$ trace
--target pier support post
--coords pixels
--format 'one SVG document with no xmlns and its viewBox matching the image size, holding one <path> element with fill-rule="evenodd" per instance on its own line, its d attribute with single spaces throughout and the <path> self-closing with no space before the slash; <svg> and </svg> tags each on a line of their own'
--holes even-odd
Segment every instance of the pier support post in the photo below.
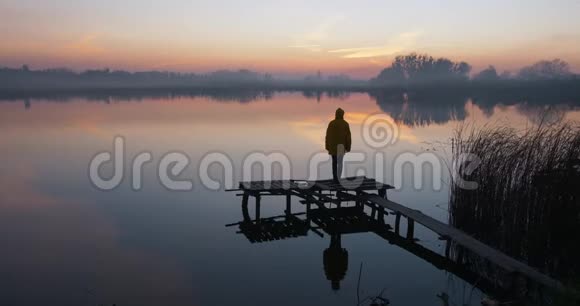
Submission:
<svg viewBox="0 0 580 306">
<path fill-rule="evenodd" d="M 407 218 L 408 223 L 407 232 L 407 237 L 405 238 L 412 240 L 414 236 L 414 221 L 413 219 Z"/>
<path fill-rule="evenodd" d="M 386 199 L 387 198 L 386 194 L 387 190 L 384 188 L 378 190 L 378 195 L 382 198 Z"/>
<path fill-rule="evenodd" d="M 356 191 L 356 203 L 355 201 L 356 206 L 362 209 L 363 207 L 362 201 L 360 199 L 361 194 L 362 196 L 362 192 L 360 191 Z"/>
<path fill-rule="evenodd" d="M 248 211 L 248 206 L 249 194 L 248 192 L 244 192 L 242 198 L 242 212 L 244 219 L 244 221 L 251 221 L 251 218 Z"/>
<path fill-rule="evenodd" d="M 385 208 L 381 206 L 377 209 L 379 209 L 379 213 L 378 220 L 379 221 L 382 223 L 384 223 L 384 216 L 388 214 L 385 209 Z M 387 199 L 387 190 L 386 188 L 382 188 L 378 190 L 378 195 L 382 198 Z"/>
<path fill-rule="evenodd" d="M 256 220 L 257 222 L 260 218 L 260 202 L 261 198 L 260 195 L 256 195 L 255 198 L 255 210 Z"/>
<path fill-rule="evenodd" d="M 288 194 L 286 196 L 286 212 L 285 210 L 286 215 L 290 215 L 291 213 L 291 196 L 292 195 Z"/>
<path fill-rule="evenodd" d="M 376 217 L 377 209 L 376 204 L 373 203 L 371 206 L 372 210 L 371 213 L 371 217 L 374 221 Z"/>
<path fill-rule="evenodd" d="M 384 208 L 385 207 L 379 207 L 378 220 L 380 222 L 383 224 L 385 223 L 384 219 L 386 212 Z"/>
<path fill-rule="evenodd" d="M 395 223 L 395 233 L 398 235 L 399 234 L 400 224 L 401 215 L 398 211 L 396 214 Z"/>
<path fill-rule="evenodd" d="M 242 196 L 242 206 L 244 207 L 248 205 L 248 202 L 249 196 L 248 192 L 244 192 Z"/>
<path fill-rule="evenodd" d="M 457 245 L 456 260 L 455 258 L 456 263 L 461 264 L 459 265 L 463 264 L 464 258 L 464 250 L 462 246 Z"/>
</svg>

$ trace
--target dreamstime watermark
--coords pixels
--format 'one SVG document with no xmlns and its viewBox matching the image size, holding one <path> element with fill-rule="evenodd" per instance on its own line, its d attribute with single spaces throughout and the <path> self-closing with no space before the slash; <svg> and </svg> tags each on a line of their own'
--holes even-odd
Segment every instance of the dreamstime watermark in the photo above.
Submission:
<svg viewBox="0 0 580 306">
<path fill-rule="evenodd" d="M 365 144 L 375 149 L 381 149 L 387 147 L 387 146 L 396 144 L 400 137 L 399 126 L 392 118 L 382 113 L 369 115 L 364 121 L 362 127 L 362 138 Z"/>
<path fill-rule="evenodd" d="M 387 182 L 387 169 L 391 170 L 390 174 L 395 188 L 401 189 L 407 180 L 412 180 L 414 189 L 419 190 L 426 188 L 441 190 L 445 167 L 442 158 L 433 152 L 401 152 L 391 158 L 391 164 L 386 166 L 387 147 L 395 145 L 400 140 L 400 127 L 392 118 L 384 114 L 372 114 L 365 119 L 361 127 L 362 141 L 371 149 L 370 153 L 359 151 L 347 153 L 344 158 L 345 167 L 355 167 L 355 177 L 341 181 L 351 187 L 362 184 L 363 176 L 375 178 L 379 182 Z M 271 152 L 251 151 L 242 159 L 241 167 L 236 168 L 232 157 L 221 151 L 206 152 L 199 160 L 194 175 L 185 176 L 187 168 L 192 164 L 190 157 L 185 153 L 180 151 L 170 151 L 160 156 L 156 164 L 156 178 L 161 185 L 170 191 L 189 191 L 194 189 L 194 179 L 197 178 L 202 186 L 210 190 L 235 189 L 235 178 L 241 175 L 242 181 L 249 181 L 258 176 L 267 183 L 273 180 L 283 178 L 292 178 L 292 160 L 286 153 L 279 151 Z M 145 151 L 137 154 L 131 158 L 127 156 L 126 141 L 123 136 L 116 136 L 113 140 L 112 152 L 106 151 L 98 153 L 91 159 L 88 169 L 89 180 L 99 190 L 111 190 L 119 187 L 128 174 L 131 180 L 131 188 L 135 191 L 142 190 L 144 168 L 153 162 L 153 153 Z M 480 163 L 480 159 L 475 155 L 465 154 L 453 162 L 451 169 L 452 182 L 465 189 L 476 189 L 478 184 L 463 178 L 472 173 Z M 305 165 L 307 174 L 304 180 L 311 181 L 321 179 L 320 170 L 323 164 L 328 163 L 330 156 L 326 151 L 312 154 Z M 220 180 L 211 176 L 211 167 L 219 167 L 222 176 Z M 102 170 L 108 164 L 110 172 L 103 176 Z M 370 171 L 361 164 L 371 163 Z M 276 167 L 280 170 L 278 175 L 274 175 Z"/>
</svg>

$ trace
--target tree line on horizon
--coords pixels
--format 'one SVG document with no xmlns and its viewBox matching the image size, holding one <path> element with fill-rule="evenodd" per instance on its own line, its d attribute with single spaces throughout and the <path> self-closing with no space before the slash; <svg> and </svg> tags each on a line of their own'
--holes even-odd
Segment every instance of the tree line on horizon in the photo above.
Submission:
<svg viewBox="0 0 580 306">
<path fill-rule="evenodd" d="M 273 88 L 328 87 L 338 87 L 353 88 L 403 86 L 437 83 L 459 83 L 474 82 L 478 83 L 508 81 L 579 80 L 578 75 L 572 73 L 568 63 L 560 59 L 543 60 L 522 68 L 515 73 L 507 72 L 498 73 L 494 65 L 470 76 L 472 66 L 465 62 L 455 62 L 446 58 L 435 58 L 426 54 L 409 53 L 411 54 L 397 56 L 388 67 L 384 69 L 375 77 L 368 80 L 355 80 L 344 74 L 338 75 L 323 76 L 321 72 L 301 79 L 281 79 L 267 73 L 260 73 L 246 69 L 234 70 L 220 70 L 208 73 L 182 73 L 163 71 L 152 71 L 132 72 L 120 70 L 100 69 L 77 72 L 64 68 L 32 70 L 26 64 L 19 68 L 0 68 L 0 88 L 9 89 L 50 88 L 75 88 L 144 87 L 205 87 L 219 87 L 240 86 Z"/>
<path fill-rule="evenodd" d="M 437 58 L 424 54 L 410 53 L 412 54 L 397 56 L 393 61 L 390 67 L 383 69 L 376 77 L 371 79 L 369 82 L 382 85 L 393 84 L 398 85 L 437 82 L 485 81 L 517 80 L 524 81 L 563 80 L 575 79 L 579 77 L 571 72 L 570 65 L 566 62 L 560 59 L 548 60 L 541 60 L 529 66 L 524 67 L 515 73 L 505 71 L 500 74 L 492 64 L 475 75 L 469 76 L 473 66 L 465 62 L 455 62 L 446 58 Z"/>
</svg>

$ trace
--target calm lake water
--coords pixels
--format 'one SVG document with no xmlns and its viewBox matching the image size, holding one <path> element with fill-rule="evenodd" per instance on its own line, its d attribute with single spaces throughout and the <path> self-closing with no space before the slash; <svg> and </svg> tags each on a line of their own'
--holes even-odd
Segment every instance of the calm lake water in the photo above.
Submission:
<svg viewBox="0 0 580 306">
<path fill-rule="evenodd" d="M 376 176 L 374 157 L 377 152 L 385 157 L 383 182 L 392 184 L 394 162 L 401 153 L 434 153 L 442 163 L 442 176 L 434 183 L 431 169 L 424 170 L 422 188 L 414 188 L 412 167 L 404 167 L 401 187 L 388 193 L 390 198 L 447 223 L 448 215 L 450 137 L 462 123 L 495 125 L 504 124 L 519 128 L 534 125 L 545 110 L 544 105 L 490 102 L 484 105 L 468 100 L 459 104 L 413 103 L 403 98 L 380 102 L 364 93 L 318 97 L 299 93 L 276 93 L 268 98 L 246 99 L 215 99 L 211 97 L 142 97 L 138 99 L 106 98 L 106 102 L 87 98 L 14 100 L 0 102 L 0 187 L 0 243 L 2 252 L 0 266 L 0 300 L 2 305 L 242 305 L 356 305 L 359 268 L 363 263 L 360 285 L 361 297 L 382 293 L 394 305 L 445 305 L 437 295 L 446 294 L 454 305 L 479 305 L 483 294 L 464 281 L 372 233 L 342 235 L 342 247 L 348 251 L 348 268 L 338 290 L 333 290 L 323 268 L 323 253 L 329 246 L 330 238 L 309 232 L 307 236 L 261 243 L 251 243 L 233 227 L 224 226 L 242 220 L 241 200 L 235 193 L 205 188 L 199 177 L 200 160 L 208 153 L 221 152 L 233 161 L 235 183 L 242 179 L 242 164 L 245 157 L 254 152 L 280 152 L 289 157 L 293 178 L 308 178 L 308 161 L 318 153 L 324 153 L 324 132 L 337 107 L 344 108 L 353 136 L 353 152 L 364 153 L 365 160 L 347 164 L 345 171 L 348 176 L 363 170 L 369 176 Z M 99 152 L 112 151 L 114 136 L 123 136 L 125 141 L 125 175 L 120 185 L 112 191 L 101 191 L 90 182 L 88 172 L 90 160 Z M 193 191 L 169 191 L 158 180 L 158 161 L 169 152 L 182 152 L 190 158 L 189 166 L 179 178 L 193 180 Z M 362 124 L 368 116 L 379 113 L 398 121 L 398 142 L 377 150 L 363 141 Z M 133 191 L 130 160 L 144 150 L 152 154 L 154 160 L 143 167 L 143 185 L 140 191 Z M 415 232 L 422 245 L 441 254 L 446 245 L 419 225 Z M 265 197 L 262 203 L 262 217 L 281 215 L 284 209 L 284 199 Z M 549 120 L 580 120 L 580 110 L 572 105 L 559 105 Z M 319 178 L 330 178 L 330 162 L 326 161 L 320 165 Z M 224 183 L 221 167 L 211 166 L 210 176 Z M 302 205 L 294 198 L 293 210 L 304 211 Z M 284 176 L 276 167 L 274 175 Z"/>
</svg>

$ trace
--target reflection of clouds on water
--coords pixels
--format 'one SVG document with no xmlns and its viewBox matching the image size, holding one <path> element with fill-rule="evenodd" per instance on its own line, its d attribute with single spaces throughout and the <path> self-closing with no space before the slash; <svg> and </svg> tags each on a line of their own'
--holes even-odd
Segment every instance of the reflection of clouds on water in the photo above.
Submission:
<svg viewBox="0 0 580 306">
<path fill-rule="evenodd" d="M 327 123 L 319 120 L 305 120 L 301 121 L 297 121 L 291 122 L 291 126 L 296 133 L 302 136 L 310 141 L 314 144 L 321 145 L 324 141 L 324 135 L 326 128 Z"/>
<path fill-rule="evenodd" d="M 567 111 L 570 111 L 570 107 L 565 105 L 547 106 L 529 106 L 526 104 L 518 104 L 516 108 L 518 112 L 526 116 L 532 123 L 536 124 L 543 123 L 548 124 L 552 124 L 560 122 L 564 119 Z"/>
<path fill-rule="evenodd" d="M 62 201 L 55 197 L 40 192 L 35 188 L 31 188 L 36 180 L 38 175 L 31 166 L 27 164 L 24 164 L 17 169 L 9 168 L 6 165 L 0 166 L 0 184 L 4 190 L 8 190 L 11 192 L 4 192 L 0 193 L 0 203 L 3 210 L 16 208 L 20 209 L 24 209 L 28 208 L 32 209 L 38 206 L 56 205 Z"/>
<path fill-rule="evenodd" d="M 48 304 L 52 305 L 119 304 L 162 305 L 168 302 L 167 297 L 177 297 L 175 302 L 193 301 L 189 276 L 167 258 L 123 245 L 119 231 L 109 218 L 105 217 L 97 204 L 86 198 L 81 199 L 44 192 L 37 182 L 48 179 L 30 167 L 12 167 L 9 171 L 0 171 L 0 183 L 7 192 L 0 193 L 0 240 L 3 246 L 2 257 L 2 272 L 5 277 L 0 282 L 3 289 L 3 304 L 37 305 Z"/>
</svg>

